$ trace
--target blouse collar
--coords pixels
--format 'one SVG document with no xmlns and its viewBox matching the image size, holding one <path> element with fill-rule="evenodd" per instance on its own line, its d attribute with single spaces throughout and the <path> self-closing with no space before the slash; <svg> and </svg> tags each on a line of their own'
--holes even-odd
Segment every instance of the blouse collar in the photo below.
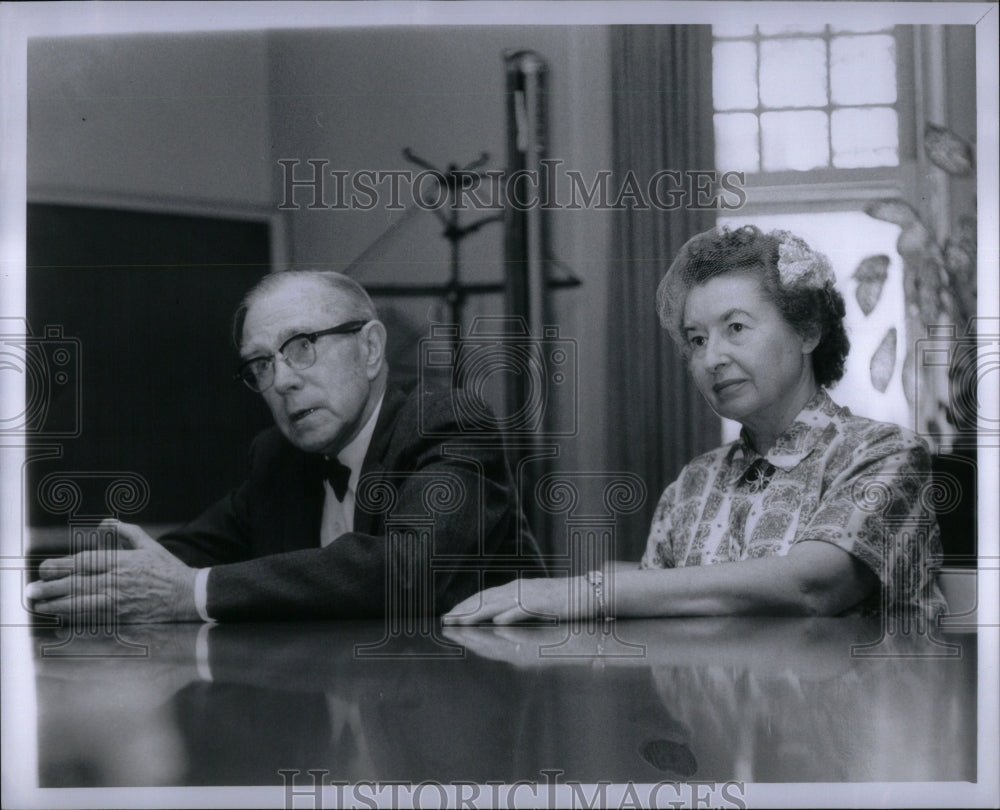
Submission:
<svg viewBox="0 0 1000 810">
<path fill-rule="evenodd" d="M 778 438 L 763 458 L 771 464 L 785 471 L 791 470 L 804 460 L 822 440 L 826 429 L 842 411 L 829 396 L 822 386 L 797 415 L 789 426 Z M 733 462 L 745 461 L 747 466 L 762 457 L 752 446 L 749 433 L 744 426 L 734 446 L 729 459 Z"/>
</svg>

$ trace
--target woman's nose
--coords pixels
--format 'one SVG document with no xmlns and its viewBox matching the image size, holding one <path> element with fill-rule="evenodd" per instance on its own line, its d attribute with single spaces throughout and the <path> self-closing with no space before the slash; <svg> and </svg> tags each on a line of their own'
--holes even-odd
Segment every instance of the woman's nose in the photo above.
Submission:
<svg viewBox="0 0 1000 810">
<path fill-rule="evenodd" d="M 706 341 L 705 349 L 702 359 L 707 370 L 714 371 L 725 366 L 729 361 L 728 347 L 723 340 L 717 337 L 709 336 Z"/>
</svg>

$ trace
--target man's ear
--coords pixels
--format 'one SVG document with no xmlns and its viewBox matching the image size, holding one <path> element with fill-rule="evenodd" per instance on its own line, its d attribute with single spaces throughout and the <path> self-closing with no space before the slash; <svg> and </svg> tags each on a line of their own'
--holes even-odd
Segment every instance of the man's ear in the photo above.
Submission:
<svg viewBox="0 0 1000 810">
<path fill-rule="evenodd" d="M 363 349 L 367 376 L 369 380 L 375 380 L 385 364 L 385 355 L 387 335 L 384 324 L 377 320 L 371 320 L 361 329 L 361 344 Z"/>
</svg>

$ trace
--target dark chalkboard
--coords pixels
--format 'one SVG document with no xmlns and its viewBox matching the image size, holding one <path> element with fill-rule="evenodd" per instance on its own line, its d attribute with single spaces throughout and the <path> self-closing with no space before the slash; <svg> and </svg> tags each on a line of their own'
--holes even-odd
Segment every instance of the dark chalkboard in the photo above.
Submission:
<svg viewBox="0 0 1000 810">
<path fill-rule="evenodd" d="M 245 291 L 271 267 L 268 222 L 61 205 L 29 204 L 27 214 L 27 320 L 35 339 L 64 348 L 61 384 L 48 383 L 45 418 L 29 441 L 33 446 L 61 444 L 62 458 L 29 462 L 27 472 L 29 522 L 36 526 L 63 523 L 66 519 L 38 501 L 37 485 L 47 473 L 57 470 L 79 474 L 86 495 L 77 512 L 100 514 L 108 511 L 102 492 L 87 492 L 87 482 L 100 489 L 109 473 L 124 471 L 140 474 L 149 484 L 150 500 L 140 513 L 121 517 L 138 522 L 169 523 L 187 520 L 226 492 L 242 477 L 249 440 L 271 420 L 259 398 L 231 380 L 236 358 L 230 339 L 230 316 Z"/>
</svg>

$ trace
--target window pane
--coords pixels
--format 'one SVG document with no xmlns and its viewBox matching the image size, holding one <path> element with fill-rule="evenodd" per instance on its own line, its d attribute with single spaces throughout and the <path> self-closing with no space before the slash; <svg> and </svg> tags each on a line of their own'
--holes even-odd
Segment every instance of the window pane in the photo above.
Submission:
<svg viewBox="0 0 1000 810">
<path fill-rule="evenodd" d="M 831 43 L 831 93 L 833 103 L 842 105 L 865 104 L 893 104 L 896 100 L 896 81 L 895 42 L 893 36 L 883 35 L 851 37 L 835 37 Z"/>
<path fill-rule="evenodd" d="M 827 103 L 826 58 L 826 47 L 823 39 L 797 39 L 767 41 L 761 42 L 760 93 L 762 104 L 771 107 L 793 107 L 822 106 Z"/>
<path fill-rule="evenodd" d="M 840 33 L 844 32 L 855 33 L 860 33 L 882 31 L 891 31 L 895 24 L 890 20 L 886 20 L 885 15 L 880 18 L 874 15 L 868 17 L 867 21 L 859 20 L 853 23 L 848 23 L 832 24 L 831 29 L 833 33 Z"/>
<path fill-rule="evenodd" d="M 712 29 L 713 36 L 718 37 L 749 37 L 754 35 L 756 26 L 752 23 L 732 22 L 713 24 Z"/>
<path fill-rule="evenodd" d="M 794 111 L 786 112 L 763 113 L 761 117 L 762 143 L 762 162 L 764 171 L 791 170 L 806 170 L 827 166 L 829 162 L 828 147 L 828 115 L 821 111 Z"/>
<path fill-rule="evenodd" d="M 716 163 L 719 171 L 735 171 L 756 172 L 760 171 L 760 160 L 758 144 L 758 121 L 756 115 L 747 113 L 715 114 Z"/>
<path fill-rule="evenodd" d="M 840 168 L 883 166 L 895 166 L 899 164 L 898 149 L 898 122 L 895 110 L 885 107 L 870 108 L 850 108 L 833 111 L 831 125 L 831 137 L 833 149 L 833 166 Z"/>
<path fill-rule="evenodd" d="M 761 34 L 765 36 L 770 36 L 786 34 L 821 34 L 825 32 L 825 24 L 784 24 L 776 22 L 770 23 L 761 23 L 759 26 Z M 779 16 L 781 12 L 779 11 L 777 16 Z"/>
<path fill-rule="evenodd" d="M 713 89 L 714 105 L 717 110 L 736 109 L 754 109 L 757 105 L 757 86 L 756 82 L 757 66 L 756 45 L 752 42 L 727 42 L 716 44 L 713 48 Z"/>
</svg>

